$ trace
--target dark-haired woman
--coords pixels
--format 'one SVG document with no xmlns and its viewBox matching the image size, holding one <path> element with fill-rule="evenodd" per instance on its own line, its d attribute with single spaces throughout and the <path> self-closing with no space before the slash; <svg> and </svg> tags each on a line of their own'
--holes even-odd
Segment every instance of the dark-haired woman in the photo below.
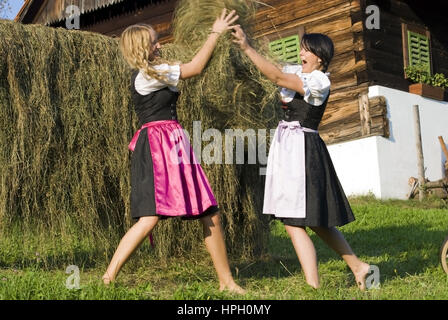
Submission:
<svg viewBox="0 0 448 320">
<path fill-rule="evenodd" d="M 263 213 L 273 215 L 282 221 L 291 239 L 305 275 L 307 283 L 314 288 L 320 287 L 315 247 L 306 231 L 306 227 L 310 228 L 344 259 L 354 274 L 357 285 L 361 290 L 365 290 L 365 279 L 371 267 L 358 258 L 336 226 L 341 226 L 354 221 L 354 216 L 337 176 L 327 149 L 317 130 L 330 95 L 330 81 L 326 72 L 334 53 L 333 41 L 327 36 L 322 34 L 306 34 L 302 37 L 300 56 L 302 65 L 287 65 L 281 70 L 258 53 L 249 45 L 243 30 L 238 26 L 234 26 L 234 41 L 266 77 L 282 88 L 280 92 L 284 114 L 284 120 L 280 121 L 271 144 L 268 158 Z"/>
</svg>

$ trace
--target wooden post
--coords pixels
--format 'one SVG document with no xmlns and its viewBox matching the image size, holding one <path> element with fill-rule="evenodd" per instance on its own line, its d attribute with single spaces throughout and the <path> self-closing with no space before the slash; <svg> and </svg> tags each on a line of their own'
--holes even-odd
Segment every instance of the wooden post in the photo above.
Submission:
<svg viewBox="0 0 448 320">
<path fill-rule="evenodd" d="M 448 150 L 445 144 L 442 136 L 439 136 L 438 138 L 443 151 L 447 160 L 448 160 Z"/>
<path fill-rule="evenodd" d="M 419 106 L 414 104 L 413 108 L 414 114 L 414 122 L 416 142 L 417 152 L 418 175 L 419 183 L 419 200 L 421 201 L 425 198 L 424 191 L 425 178 L 424 173 L 424 162 L 422 146 L 421 131 L 419 111 Z"/>
<path fill-rule="evenodd" d="M 443 151 L 445 155 L 445 159 L 446 159 L 444 164 L 445 172 L 444 170 L 445 176 L 445 178 L 448 178 L 448 150 L 445 144 L 442 136 L 439 136 L 438 138 L 441 145 Z"/>
</svg>

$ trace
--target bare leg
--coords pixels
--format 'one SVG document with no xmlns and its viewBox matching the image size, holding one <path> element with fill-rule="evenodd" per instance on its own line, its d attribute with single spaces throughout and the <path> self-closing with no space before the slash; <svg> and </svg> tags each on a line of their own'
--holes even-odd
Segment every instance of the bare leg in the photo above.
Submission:
<svg viewBox="0 0 448 320">
<path fill-rule="evenodd" d="M 303 270 L 305 275 L 306 280 L 309 285 L 316 289 L 320 287 L 319 280 L 318 272 L 317 259 L 315 248 L 313 243 L 307 233 L 304 227 L 298 227 L 285 225 L 286 230 L 290 237 Z"/>
<path fill-rule="evenodd" d="M 159 222 L 159 217 L 155 216 L 150 216 L 148 217 L 143 217 L 139 218 L 138 222 L 134 224 L 122 238 L 106 271 L 102 278 L 104 283 L 107 284 L 114 281 L 121 268 L 131 255 L 139 246 L 145 238 L 155 226 Z"/>
<path fill-rule="evenodd" d="M 233 293 L 244 294 L 247 292 L 235 283 L 230 270 L 224 239 L 219 213 L 214 213 L 216 214 L 206 216 L 200 219 L 203 225 L 204 238 L 206 247 L 212 259 L 215 269 L 217 273 L 220 285 L 220 291 L 227 290 Z"/>
<path fill-rule="evenodd" d="M 365 290 L 365 280 L 366 276 L 369 272 L 370 266 L 362 261 L 355 255 L 347 241 L 345 239 L 340 231 L 334 227 L 329 228 L 325 227 L 310 227 L 326 244 L 340 255 L 346 262 L 352 271 L 355 277 L 358 286 L 361 290 Z"/>
</svg>

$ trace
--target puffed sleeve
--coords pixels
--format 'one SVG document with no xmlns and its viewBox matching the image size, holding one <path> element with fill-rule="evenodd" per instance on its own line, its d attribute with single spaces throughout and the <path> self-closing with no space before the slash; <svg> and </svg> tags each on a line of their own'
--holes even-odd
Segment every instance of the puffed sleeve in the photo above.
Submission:
<svg viewBox="0 0 448 320">
<path fill-rule="evenodd" d="M 142 95 L 147 95 L 155 91 L 168 87 L 173 91 L 177 91 L 177 87 L 180 77 L 180 65 L 176 64 L 177 65 L 160 64 L 153 67 L 158 71 L 160 71 L 160 75 L 165 77 L 167 81 L 162 81 L 152 78 L 149 79 L 143 75 L 142 71 L 140 71 L 135 80 L 135 87 L 137 92 Z"/>
<path fill-rule="evenodd" d="M 282 68 L 282 72 L 285 73 L 295 74 L 301 77 L 302 71 L 302 65 L 292 64 L 287 64 Z M 285 88 L 281 88 L 280 91 L 281 100 L 286 103 L 292 101 L 296 93 L 295 91 Z"/>
<path fill-rule="evenodd" d="M 313 105 L 318 106 L 322 105 L 328 96 L 331 84 L 329 79 L 327 75 L 320 71 L 316 70 L 306 76 L 304 75 L 302 79 L 303 83 L 304 95 L 304 100 L 309 103 Z"/>
</svg>

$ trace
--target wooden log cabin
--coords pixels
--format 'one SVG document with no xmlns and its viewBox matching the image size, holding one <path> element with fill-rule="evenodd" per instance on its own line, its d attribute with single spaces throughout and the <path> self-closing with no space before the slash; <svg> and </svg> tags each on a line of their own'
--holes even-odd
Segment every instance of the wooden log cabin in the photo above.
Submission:
<svg viewBox="0 0 448 320">
<path fill-rule="evenodd" d="M 323 120 L 319 129 L 324 140 L 329 144 L 372 136 L 389 136 L 389 129 L 385 97 L 368 98 L 369 86 L 379 85 L 400 90 L 407 91 L 410 82 L 404 77 L 404 67 L 410 64 L 409 35 L 419 34 L 428 40 L 428 46 L 420 50 L 426 50 L 429 57 L 426 62 L 433 73 L 443 73 L 448 75 L 448 34 L 445 19 L 447 5 L 441 1 L 433 2 L 429 5 L 427 1 L 381 0 L 265 0 L 258 7 L 254 29 L 256 38 L 264 38 L 269 43 L 281 42 L 291 36 L 301 36 L 304 32 L 309 33 L 317 32 L 326 34 L 332 38 L 335 44 L 335 55 L 329 69 L 332 86 L 332 94 Z M 151 23 L 159 33 L 162 44 L 171 41 L 171 22 L 177 0 L 27 0 L 15 20 L 24 23 L 36 23 L 56 27 L 65 27 L 65 8 L 71 4 L 77 5 L 81 10 L 80 29 L 117 37 L 129 25 L 140 22 Z M 366 9 L 373 4 L 379 9 L 379 29 L 368 28 L 366 22 L 370 16 Z"/>
</svg>

